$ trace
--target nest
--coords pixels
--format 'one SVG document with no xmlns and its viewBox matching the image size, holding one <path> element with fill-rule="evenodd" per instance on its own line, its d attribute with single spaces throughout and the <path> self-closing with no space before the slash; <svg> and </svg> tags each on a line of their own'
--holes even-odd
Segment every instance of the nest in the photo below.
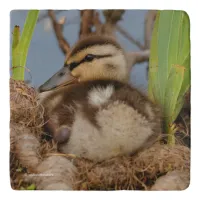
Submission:
<svg viewBox="0 0 200 200">
<path fill-rule="evenodd" d="M 190 157 L 190 149 L 182 145 L 176 145 L 172 147 L 166 145 L 156 144 L 149 148 L 144 150 L 133 156 L 123 156 L 117 157 L 96 163 L 73 155 L 62 154 L 57 151 L 57 145 L 52 141 L 47 141 L 41 138 L 42 131 L 44 110 L 37 100 L 37 93 L 34 89 L 29 87 L 23 82 L 10 80 L 10 107 L 11 111 L 10 128 L 11 148 L 10 165 L 11 185 L 13 189 L 25 188 L 32 183 L 36 184 L 36 189 L 44 190 L 42 189 L 82 190 L 119 190 L 123 189 L 128 190 L 148 190 L 153 189 L 158 191 L 160 182 L 165 182 L 171 184 L 170 180 L 177 176 L 176 180 L 180 179 L 180 182 L 184 182 L 183 186 L 178 187 L 175 189 L 185 189 L 189 183 Z M 47 174 L 50 176 L 38 176 L 38 174 Z M 160 178 L 166 177 L 167 182 Z M 162 186 L 163 190 L 170 187 Z"/>
<path fill-rule="evenodd" d="M 44 122 L 43 120 L 44 110 L 42 106 L 38 103 L 37 98 L 37 93 L 33 88 L 29 87 L 22 81 L 15 81 L 11 79 L 10 82 L 10 105 L 11 117 L 10 119 L 11 123 L 15 123 L 28 127 L 33 128 L 36 133 L 37 133 L 41 132 L 41 128 Z"/>
</svg>

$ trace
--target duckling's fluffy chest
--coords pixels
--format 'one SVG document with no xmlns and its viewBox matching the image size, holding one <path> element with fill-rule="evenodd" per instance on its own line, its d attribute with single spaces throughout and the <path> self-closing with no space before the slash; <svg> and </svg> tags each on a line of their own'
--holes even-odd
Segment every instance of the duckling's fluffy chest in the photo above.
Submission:
<svg viewBox="0 0 200 200">
<path fill-rule="evenodd" d="M 71 133 L 68 142 L 60 145 L 60 150 L 65 153 L 70 153 L 90 159 L 100 161 L 115 156 L 133 153 L 149 143 L 152 143 L 161 131 L 161 124 L 159 108 L 151 102 L 137 90 L 121 82 L 107 80 L 101 80 L 97 81 L 91 81 L 75 85 L 69 88 L 64 88 L 51 94 L 46 101 L 44 105 L 46 109 L 48 118 L 54 122 L 55 130 L 60 127 L 68 127 Z"/>
</svg>

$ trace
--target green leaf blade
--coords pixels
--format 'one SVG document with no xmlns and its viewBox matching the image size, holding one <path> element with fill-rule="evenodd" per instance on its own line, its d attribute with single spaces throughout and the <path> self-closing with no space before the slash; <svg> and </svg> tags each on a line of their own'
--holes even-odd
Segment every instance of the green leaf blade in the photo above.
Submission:
<svg viewBox="0 0 200 200">
<path fill-rule="evenodd" d="M 186 93 L 190 86 L 190 50 L 189 27 L 189 19 L 186 13 L 182 11 L 165 10 L 159 12 L 159 17 L 157 16 L 152 36 L 151 49 L 150 53 L 149 76 L 149 84 L 148 89 L 150 98 L 161 106 L 165 119 L 164 125 L 168 125 L 173 123 L 181 109 L 183 105 L 185 92 Z M 164 127 L 166 131 L 172 132 L 170 127 Z M 158 67 L 153 72 L 153 67 L 156 63 Z"/>
</svg>

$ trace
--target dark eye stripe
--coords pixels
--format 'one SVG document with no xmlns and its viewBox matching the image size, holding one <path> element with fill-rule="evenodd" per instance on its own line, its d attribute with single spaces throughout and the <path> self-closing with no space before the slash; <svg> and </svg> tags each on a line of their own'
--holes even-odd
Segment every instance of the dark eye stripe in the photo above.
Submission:
<svg viewBox="0 0 200 200">
<path fill-rule="evenodd" d="M 75 68 L 82 63 L 87 62 L 91 62 L 92 60 L 90 61 L 86 59 L 85 60 L 85 56 L 80 62 L 73 62 L 68 65 L 65 65 L 66 68 L 68 66 L 71 72 L 74 68 Z M 93 55 L 93 61 L 94 59 L 107 58 L 105 57 L 110 57 L 113 55 L 109 54 L 105 54 L 107 55 Z"/>
<path fill-rule="evenodd" d="M 79 65 L 81 63 L 73 62 L 70 64 L 69 63 L 69 67 L 70 71 L 71 71 Z"/>
</svg>

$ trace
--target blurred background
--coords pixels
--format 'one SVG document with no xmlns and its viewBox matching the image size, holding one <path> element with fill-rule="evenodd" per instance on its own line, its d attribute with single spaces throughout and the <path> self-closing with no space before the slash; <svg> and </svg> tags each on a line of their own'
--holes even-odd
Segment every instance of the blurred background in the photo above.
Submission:
<svg viewBox="0 0 200 200">
<path fill-rule="evenodd" d="M 42 84 L 63 66 L 64 61 L 66 54 L 64 53 L 59 45 L 55 27 L 52 25 L 55 23 L 62 25 L 62 35 L 71 47 L 80 37 L 81 28 L 84 22 L 84 14 L 88 15 L 87 11 L 72 10 L 62 11 L 58 10 L 50 12 L 46 10 L 42 10 L 40 13 L 30 46 L 27 61 L 27 68 L 25 78 L 32 86 L 37 88 Z M 132 66 L 130 77 L 130 83 L 146 93 L 147 86 L 147 77 L 148 55 L 135 60 L 135 53 L 140 56 L 147 52 L 144 51 L 149 49 L 148 38 L 146 38 L 146 33 L 148 34 L 147 20 L 152 17 L 152 13 L 146 10 L 132 10 L 120 11 L 116 14 L 115 10 L 105 12 L 101 10 L 96 10 L 92 13 L 97 23 L 106 24 L 103 28 L 107 31 L 109 26 L 112 26 L 111 34 L 114 34 L 118 41 L 127 52 L 133 53 L 131 64 Z M 27 13 L 25 10 L 13 10 L 10 14 L 10 45 L 12 42 L 12 31 L 15 25 L 19 25 L 22 32 Z M 94 22 L 94 25 L 90 27 L 90 32 L 98 28 Z M 150 23 L 150 30 L 152 27 L 152 23 Z M 113 17 L 113 19 L 109 19 Z"/>
</svg>

